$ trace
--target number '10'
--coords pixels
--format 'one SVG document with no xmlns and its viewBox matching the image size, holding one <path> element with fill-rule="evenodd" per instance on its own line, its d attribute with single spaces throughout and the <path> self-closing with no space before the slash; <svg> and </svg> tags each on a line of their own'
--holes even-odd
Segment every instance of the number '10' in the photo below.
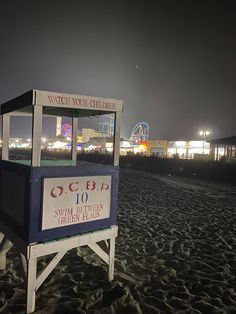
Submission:
<svg viewBox="0 0 236 314">
<path fill-rule="evenodd" d="M 81 194 L 79 193 L 76 194 L 76 204 L 85 203 L 88 201 L 88 193 L 86 192 L 82 192 Z"/>
</svg>

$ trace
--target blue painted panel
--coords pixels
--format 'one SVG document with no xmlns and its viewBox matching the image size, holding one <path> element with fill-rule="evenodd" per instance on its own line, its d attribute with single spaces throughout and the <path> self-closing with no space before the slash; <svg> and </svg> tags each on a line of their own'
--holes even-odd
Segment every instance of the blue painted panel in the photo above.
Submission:
<svg viewBox="0 0 236 314">
<path fill-rule="evenodd" d="M 3 180 L 7 180 L 6 174 L 4 178 L 4 172 L 8 171 L 9 173 L 16 174 L 24 178 L 25 185 L 23 190 L 24 194 L 23 210 L 19 211 L 19 215 L 24 215 L 24 218 L 19 217 L 20 224 L 17 219 L 7 213 L 1 206 L 1 205 L 5 203 L 0 201 L 0 211 L 1 219 L 16 233 L 27 243 L 38 242 L 57 239 L 77 234 L 105 228 L 116 224 L 117 212 L 118 187 L 119 171 L 118 167 L 103 165 L 97 165 L 93 164 L 84 166 L 71 166 L 37 167 L 33 167 L 19 164 L 8 161 L 0 161 L 0 194 L 1 198 L 4 198 Z M 44 178 L 62 177 L 105 176 L 108 175 L 112 177 L 111 206 L 110 214 L 109 218 L 61 227 L 42 231 L 41 228 L 42 219 L 43 183 Z M 17 189 L 17 185 L 15 184 L 13 189 Z M 17 194 L 13 190 L 13 194 L 17 196 Z M 7 186 L 10 186 L 9 181 Z M 17 204 L 17 199 L 15 201 Z M 22 221 L 24 222 L 22 226 Z"/>
<path fill-rule="evenodd" d="M 0 161 L 0 214 L 1 220 L 9 226 L 16 233 L 26 242 L 28 238 L 29 212 L 30 185 L 31 173 L 31 167 L 16 164 L 9 161 Z M 16 209 L 12 208 L 12 206 L 16 206 Z M 19 186 L 20 184 L 25 186 Z"/>
</svg>

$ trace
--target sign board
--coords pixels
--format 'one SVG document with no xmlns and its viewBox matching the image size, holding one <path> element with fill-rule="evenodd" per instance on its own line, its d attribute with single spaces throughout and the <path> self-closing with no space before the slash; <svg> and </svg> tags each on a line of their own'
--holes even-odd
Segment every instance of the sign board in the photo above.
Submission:
<svg viewBox="0 0 236 314">
<path fill-rule="evenodd" d="M 36 104 L 38 105 L 54 107 L 72 108 L 77 109 L 83 109 L 98 110 L 111 111 L 113 112 L 118 111 L 122 111 L 122 106 L 123 102 L 120 100 L 105 98 L 89 96 L 80 95 L 66 94 L 52 92 L 40 91 L 36 91 Z"/>
<path fill-rule="evenodd" d="M 74 177 L 52 178 L 44 178 L 43 183 L 43 197 L 42 220 L 42 230 L 45 230 L 55 228 L 92 221 L 104 219 L 110 217 L 111 193 L 111 176 L 88 176 L 86 177 Z"/>
</svg>

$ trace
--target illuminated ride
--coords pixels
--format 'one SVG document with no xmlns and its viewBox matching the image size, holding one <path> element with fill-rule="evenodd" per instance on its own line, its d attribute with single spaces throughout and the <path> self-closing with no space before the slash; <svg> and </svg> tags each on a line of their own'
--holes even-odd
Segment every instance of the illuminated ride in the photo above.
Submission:
<svg viewBox="0 0 236 314">
<path fill-rule="evenodd" d="M 62 135 L 65 137 L 71 137 L 72 135 L 72 125 L 67 123 L 66 123 L 62 125 Z"/>
<path fill-rule="evenodd" d="M 138 144 L 144 141 L 148 141 L 149 135 L 149 124 L 146 122 L 138 122 L 134 127 L 131 132 L 131 138 L 130 136 L 131 142 Z"/>
</svg>

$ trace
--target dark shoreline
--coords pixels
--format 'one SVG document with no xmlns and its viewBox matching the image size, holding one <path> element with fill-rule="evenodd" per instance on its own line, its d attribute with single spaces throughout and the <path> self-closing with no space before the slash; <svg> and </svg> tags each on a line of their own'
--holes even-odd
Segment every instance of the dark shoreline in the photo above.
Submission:
<svg viewBox="0 0 236 314">
<path fill-rule="evenodd" d="M 151 157 L 143 156 L 120 156 L 120 167 L 133 170 L 142 171 L 149 173 L 155 174 L 197 178 L 213 181 L 231 184 L 236 185 L 236 164 L 224 163 L 219 162 L 215 161 L 191 160 L 178 159 L 170 158 L 161 158 L 150 156 Z M 111 156 L 106 156 L 91 154 L 87 155 L 83 154 L 80 158 L 87 161 L 104 163 L 106 164 L 111 162 Z"/>
<path fill-rule="evenodd" d="M 164 175 L 197 178 L 236 185 L 236 163 L 225 163 L 217 161 L 191 160 L 168 158 L 161 158 L 150 156 L 120 156 L 120 167 L 122 168 L 146 172 L 148 173 Z M 100 163 L 101 164 L 112 164 L 112 156 L 108 154 L 90 153 L 78 153 L 78 160 Z M 70 152 L 58 152 L 42 151 L 42 159 L 70 159 Z M 30 150 L 14 149 L 10 151 L 10 159 L 21 159 L 19 158 L 28 159 L 30 156 Z"/>
</svg>

